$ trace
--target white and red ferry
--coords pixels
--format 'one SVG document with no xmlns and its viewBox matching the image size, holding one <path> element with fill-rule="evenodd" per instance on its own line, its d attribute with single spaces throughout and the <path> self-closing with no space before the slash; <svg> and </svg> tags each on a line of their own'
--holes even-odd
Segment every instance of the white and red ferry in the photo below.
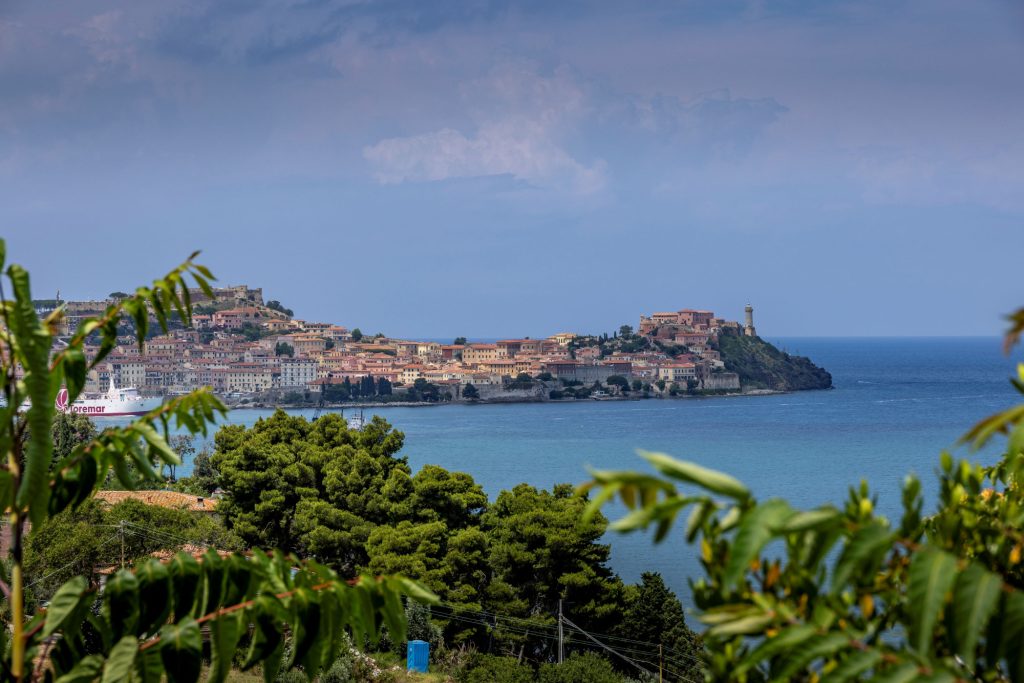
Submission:
<svg viewBox="0 0 1024 683">
<path fill-rule="evenodd" d="M 109 388 L 106 393 L 80 397 L 69 405 L 67 388 L 62 387 L 56 398 L 56 408 L 62 412 L 84 414 L 90 417 L 113 417 L 142 415 L 160 406 L 163 399 L 159 397 L 144 398 L 137 388 L 127 388 L 117 389 L 111 376 Z"/>
</svg>

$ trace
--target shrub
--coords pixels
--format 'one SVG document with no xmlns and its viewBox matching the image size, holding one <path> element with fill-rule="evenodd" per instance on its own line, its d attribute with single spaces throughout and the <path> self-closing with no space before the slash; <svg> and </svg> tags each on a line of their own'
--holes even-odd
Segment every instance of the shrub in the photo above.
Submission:
<svg viewBox="0 0 1024 683">
<path fill-rule="evenodd" d="M 477 655 L 463 671 L 458 680 L 462 683 L 532 683 L 534 679 L 533 669 L 528 665 L 522 664 L 516 658 L 485 655 Z"/>
<path fill-rule="evenodd" d="M 538 679 L 539 683 L 623 683 L 623 677 L 616 672 L 609 661 L 596 653 L 588 652 L 582 654 L 573 652 L 562 664 L 545 664 L 540 667 Z"/>
</svg>

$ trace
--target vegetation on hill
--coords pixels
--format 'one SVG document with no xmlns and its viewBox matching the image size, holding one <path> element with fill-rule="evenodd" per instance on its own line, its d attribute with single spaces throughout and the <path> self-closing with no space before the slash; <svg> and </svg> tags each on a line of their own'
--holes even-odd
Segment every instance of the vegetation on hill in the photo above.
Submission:
<svg viewBox="0 0 1024 683">
<path fill-rule="evenodd" d="M 832 378 L 830 373 L 814 364 L 811 360 L 805 357 L 789 355 L 761 338 L 727 334 L 719 335 L 717 344 L 727 371 L 738 373 L 743 389 L 769 389 L 781 391 L 788 391 L 832 388 Z"/>
<path fill-rule="evenodd" d="M 866 482 L 851 488 L 846 502 L 801 511 L 783 499 L 758 500 L 745 485 L 730 476 L 660 454 L 644 454 L 658 473 L 600 472 L 583 489 L 601 488 L 589 512 L 616 495 L 633 511 L 615 525 L 624 532 L 656 525 L 655 542 L 664 540 L 680 515 L 690 507 L 685 541 L 698 546 L 705 576 L 692 578 L 693 599 L 705 624 L 706 681 L 822 680 L 827 681 L 1024 681 L 1024 406 L 1018 405 L 978 422 L 960 441 L 977 451 L 1001 433 L 1008 436 L 1003 454 L 991 468 L 943 452 L 939 459 L 936 508 L 925 517 L 921 482 L 907 475 L 902 488 L 902 515 L 893 522 L 875 512 L 877 500 Z M 1024 308 L 1009 318 L 1013 325 L 1005 343 L 1008 350 L 1024 331 Z M 1024 362 L 1011 382 L 1024 395 Z"/>
<path fill-rule="evenodd" d="M 212 463 L 225 496 L 218 509 L 228 527 L 248 544 L 283 549 L 349 573 L 398 574 L 418 579 L 442 600 L 433 617 L 440 630 L 434 644 L 516 656 L 533 667 L 554 659 L 555 616 L 561 599 L 576 625 L 589 631 L 644 641 L 630 646 L 647 650 L 648 659 L 656 656 L 658 645 L 687 662 L 699 651 L 699 639 L 686 627 L 679 601 L 656 575 L 645 575 L 640 585 L 627 586 L 607 567 L 610 547 L 600 542 L 608 525 L 600 515 L 579 523 L 587 501 L 565 483 L 546 491 L 522 483 L 491 501 L 470 475 L 427 464 L 414 475 L 400 452 L 405 438 L 378 416 L 361 431 L 349 430 L 340 415 L 328 414 L 313 422 L 280 411 L 250 428 L 229 425 L 218 431 Z M 582 646 L 578 634 L 567 639 L 569 652 Z"/>
</svg>

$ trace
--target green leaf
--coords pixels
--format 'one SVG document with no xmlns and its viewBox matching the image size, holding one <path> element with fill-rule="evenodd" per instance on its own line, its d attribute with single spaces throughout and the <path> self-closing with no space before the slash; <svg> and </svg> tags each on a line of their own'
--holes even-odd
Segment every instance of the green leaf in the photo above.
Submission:
<svg viewBox="0 0 1024 683">
<path fill-rule="evenodd" d="M 0 471 L 0 510 L 7 510 L 14 501 L 15 495 L 13 478 L 9 470 L 4 469 Z"/>
<path fill-rule="evenodd" d="M 1002 583 L 1000 577 L 987 570 L 977 562 L 973 562 L 957 577 L 954 591 L 953 612 L 953 633 L 955 637 L 955 651 L 961 656 L 968 670 L 974 670 L 976 647 L 980 636 L 997 606 L 1001 593 Z"/>
<path fill-rule="evenodd" d="M 219 617 L 208 622 L 210 630 L 211 642 L 210 652 L 211 658 L 208 680 L 215 683 L 222 683 L 230 673 L 235 652 L 240 638 L 243 632 L 243 623 L 244 611 L 241 610 Z"/>
<path fill-rule="evenodd" d="M 87 656 L 76 662 L 72 669 L 57 678 L 55 683 L 90 683 L 99 677 L 104 665 L 104 659 L 99 655 L 94 654 Z"/>
<path fill-rule="evenodd" d="M 301 663 L 306 659 L 308 653 L 316 647 L 320 629 L 320 607 L 313 591 L 308 588 L 300 588 L 292 597 L 292 608 L 294 612 L 292 650 L 289 665 Z"/>
<path fill-rule="evenodd" d="M 280 622 L 279 616 L 280 604 L 277 598 L 271 595 L 263 595 L 256 598 L 252 612 L 252 617 L 255 622 L 255 628 L 246 659 L 241 668 L 246 670 L 270 657 L 272 653 L 280 648 L 283 638 L 278 626 Z"/>
<path fill-rule="evenodd" d="M 101 683 L 117 683 L 128 680 L 135 666 L 135 659 L 138 654 L 139 642 L 134 636 L 128 635 L 120 639 L 111 650 L 103 669 Z"/>
<path fill-rule="evenodd" d="M 909 636 L 912 647 L 921 654 L 928 654 L 931 650 L 933 635 L 939 615 L 945 604 L 947 595 L 951 590 L 957 574 L 957 561 L 955 557 L 941 550 L 931 546 L 927 546 L 913 555 L 908 574 L 907 603 L 910 614 Z"/>
<path fill-rule="evenodd" d="M 430 605 L 439 604 L 440 600 L 438 596 L 428 589 L 417 582 L 403 577 L 394 577 L 400 584 L 404 593 L 418 602 Z"/>
<path fill-rule="evenodd" d="M 88 583 L 84 576 L 76 576 L 60 587 L 51 599 L 46 611 L 45 620 L 45 625 L 42 632 L 44 638 L 49 637 L 70 622 L 88 596 Z M 80 614 L 79 619 L 85 616 Z"/>
<path fill-rule="evenodd" d="M 817 659 L 833 657 L 838 651 L 851 645 L 851 638 L 847 634 L 836 632 L 815 636 L 805 641 L 790 652 L 781 663 L 778 672 L 773 675 L 774 680 L 789 680 L 799 671 L 804 669 Z"/>
<path fill-rule="evenodd" d="M 872 523 L 857 530 L 843 549 L 834 571 L 832 581 L 832 591 L 835 595 L 841 592 L 856 570 L 860 569 L 871 559 L 891 546 L 893 535 L 887 528 L 878 523 Z"/>
<path fill-rule="evenodd" d="M 103 595 L 105 603 L 105 611 L 112 630 L 112 636 L 114 640 L 119 640 L 127 634 L 135 634 L 139 613 L 139 595 L 138 591 L 139 583 L 137 578 L 133 573 L 126 570 L 120 570 L 106 582 Z"/>
<path fill-rule="evenodd" d="M 877 666 L 882 661 L 882 654 L 876 649 L 861 651 L 855 651 L 839 663 L 837 667 L 830 672 L 822 679 L 822 683 L 844 683 L 856 679 L 870 669 Z"/>
<path fill-rule="evenodd" d="M 756 648 L 747 655 L 736 667 L 734 673 L 742 673 L 764 661 L 769 660 L 782 652 L 798 646 L 805 641 L 814 636 L 817 630 L 813 625 L 798 625 L 786 629 L 773 637 L 767 638 Z"/>
<path fill-rule="evenodd" d="M 775 615 L 770 613 L 762 613 L 762 614 L 743 617 L 714 626 L 707 631 L 707 636 L 711 638 L 728 637 L 739 635 L 753 635 L 760 634 L 775 621 Z"/>
<path fill-rule="evenodd" d="M 154 633 L 160 625 L 164 623 L 170 613 L 172 597 L 170 591 L 171 587 L 170 574 L 167 566 L 160 562 L 151 558 L 138 567 L 135 573 L 139 580 L 140 592 L 140 610 L 139 631 L 143 633 Z"/>
<path fill-rule="evenodd" d="M 908 683 L 919 680 L 920 676 L 920 671 L 917 664 L 906 662 L 876 674 L 872 679 L 873 683 Z"/>
<path fill-rule="evenodd" d="M 175 625 L 165 625 L 161 631 L 160 654 L 168 679 L 170 683 L 193 683 L 199 679 L 202 662 L 202 640 L 198 623 L 189 616 Z"/>
<path fill-rule="evenodd" d="M 788 503 L 779 499 L 771 499 L 743 513 L 736 535 L 730 548 L 726 566 L 723 573 L 722 582 L 727 588 L 735 586 L 742 578 L 751 562 L 760 552 L 773 536 L 773 530 L 782 525 L 793 513 Z"/>
<path fill-rule="evenodd" d="M 1001 647 L 1007 659 L 1010 679 L 1016 683 L 1024 682 L 1024 648 L 1020 647 L 1024 639 L 1024 595 L 1019 591 L 1014 591 L 1005 595 L 1003 610 L 1003 620 L 1001 632 L 1002 640 Z"/>
<path fill-rule="evenodd" d="M 170 570 L 174 603 L 175 619 L 180 620 L 191 613 L 196 600 L 202 574 L 201 565 L 188 553 L 180 552 L 170 561 Z"/>
<path fill-rule="evenodd" d="M 679 461 L 665 454 L 639 451 L 639 454 L 665 475 L 678 480 L 696 484 L 708 490 L 740 501 L 744 501 L 750 498 L 750 492 L 740 481 L 726 474 L 700 466 L 690 462 Z"/>
<path fill-rule="evenodd" d="M 810 530 L 819 530 L 824 527 L 830 527 L 842 521 L 842 513 L 834 508 L 822 508 L 815 510 L 798 512 L 790 517 L 778 530 L 782 533 L 795 533 Z"/>
<path fill-rule="evenodd" d="M 145 651 L 140 650 L 139 654 L 136 658 L 135 675 L 133 679 L 133 683 L 159 683 L 163 680 L 164 672 L 160 654 L 156 648 L 151 648 Z"/>
<path fill-rule="evenodd" d="M 84 352 L 79 346 L 68 346 L 63 353 L 63 364 L 65 380 L 68 391 L 68 404 L 72 403 L 81 393 L 86 382 L 87 362 Z"/>
<path fill-rule="evenodd" d="M 28 509 L 33 528 L 37 527 L 47 518 L 49 493 L 48 476 L 52 454 L 52 441 L 51 430 L 55 399 L 58 387 L 51 386 L 49 364 L 52 340 L 48 332 L 40 323 L 32 303 L 28 273 L 18 265 L 11 265 L 7 272 L 13 287 L 15 300 L 8 317 L 11 331 L 15 340 L 14 350 L 25 371 L 23 382 L 32 403 L 26 415 L 31 437 L 26 445 L 21 481 L 15 500 L 17 507 Z"/>
</svg>

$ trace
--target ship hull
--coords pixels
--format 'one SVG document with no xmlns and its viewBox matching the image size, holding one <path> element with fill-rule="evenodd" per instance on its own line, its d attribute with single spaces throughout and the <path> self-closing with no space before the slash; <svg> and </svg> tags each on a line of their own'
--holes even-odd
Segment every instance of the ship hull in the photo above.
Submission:
<svg viewBox="0 0 1024 683">
<path fill-rule="evenodd" d="M 141 400 L 123 401 L 107 401 L 102 399 L 92 400 L 88 399 L 75 402 L 62 410 L 67 413 L 83 414 L 92 417 L 118 417 L 143 415 L 160 406 L 163 401 L 159 397 Z"/>
</svg>

